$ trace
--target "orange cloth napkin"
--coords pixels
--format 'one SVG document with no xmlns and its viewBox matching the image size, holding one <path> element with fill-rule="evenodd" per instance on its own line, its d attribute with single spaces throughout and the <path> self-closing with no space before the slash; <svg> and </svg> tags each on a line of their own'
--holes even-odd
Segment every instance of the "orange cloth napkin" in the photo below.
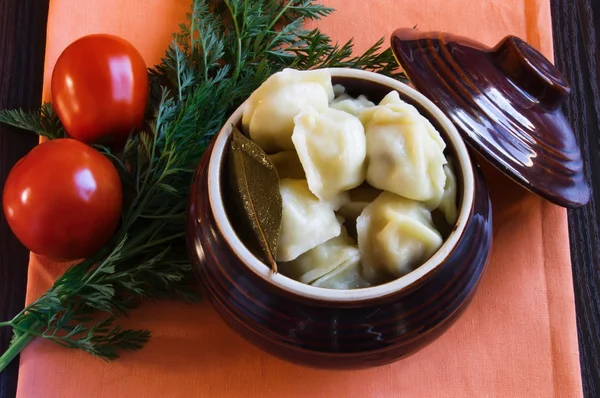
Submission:
<svg viewBox="0 0 600 398">
<path fill-rule="evenodd" d="M 491 187 L 494 213 L 494 247 L 491 262 L 474 301 L 464 315 L 447 334 L 415 356 L 391 365 L 370 370 L 350 372 L 315 370 L 297 366 L 272 357 L 251 346 L 226 327 L 207 302 L 196 305 L 173 303 L 148 304 L 133 312 L 124 324 L 153 330 L 153 338 L 142 351 L 126 354 L 115 363 L 105 363 L 80 352 L 67 350 L 38 339 L 25 349 L 21 357 L 18 391 L 19 398 L 86 397 L 497 397 L 575 397 L 582 396 L 567 229 L 566 212 L 516 186 L 490 167 L 484 166 Z M 418 25 L 421 30 L 444 30 L 471 37 L 492 45 L 508 33 L 520 36 L 552 58 L 552 49 L 549 2 L 545 0 L 368 0 L 330 0 L 325 3 L 339 9 L 317 25 L 338 40 L 356 39 L 357 50 L 361 50 L 381 36 L 388 36 L 396 28 Z M 117 34 L 131 41 L 151 65 L 158 61 L 189 6 L 190 0 L 53 0 L 50 7 L 47 41 L 44 97 L 49 100 L 49 77 L 57 57 L 67 44 L 84 34 L 102 32 Z M 31 257 L 27 301 L 32 300 L 48 287 L 65 265 L 46 263 L 35 255 Z"/>
</svg>

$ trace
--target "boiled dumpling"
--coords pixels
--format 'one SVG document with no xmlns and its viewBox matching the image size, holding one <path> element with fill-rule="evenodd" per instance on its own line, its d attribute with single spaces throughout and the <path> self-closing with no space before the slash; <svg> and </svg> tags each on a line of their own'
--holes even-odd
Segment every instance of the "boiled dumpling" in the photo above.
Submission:
<svg viewBox="0 0 600 398">
<path fill-rule="evenodd" d="M 344 111 L 358 117 L 363 109 L 375 106 L 375 104 L 367 99 L 364 95 L 359 95 L 356 99 L 352 97 L 347 94 L 343 93 L 334 99 L 330 105 L 330 107 L 339 110 Z"/>
<path fill-rule="evenodd" d="M 442 198 L 438 208 L 444 215 L 447 223 L 452 226 L 456 221 L 458 216 L 457 211 L 456 196 L 457 198 L 457 181 L 451 164 L 449 163 L 444 166 L 444 171 L 446 175 L 446 181 Z"/>
<path fill-rule="evenodd" d="M 346 203 L 339 209 L 338 214 L 346 220 L 356 220 L 357 218 L 366 206 L 373 201 L 380 195 L 382 191 L 374 188 L 365 184 L 348 191 L 349 199 L 347 203 Z"/>
<path fill-rule="evenodd" d="M 361 113 L 360 117 L 365 126 L 367 142 L 367 161 L 368 165 L 366 179 L 371 186 L 411 199 L 427 202 L 430 210 L 438 206 L 442 198 L 446 177 L 443 169 L 446 159 L 443 153 L 445 145 L 439 134 L 427 119 L 420 115 L 417 109 L 401 100 L 395 91 L 387 95 L 377 107 L 364 109 Z"/>
<path fill-rule="evenodd" d="M 273 164 L 277 172 L 280 179 L 287 178 L 302 179 L 306 179 L 305 174 L 297 154 L 294 150 L 289 150 L 276 153 L 277 154 L 268 155 L 268 157 Z"/>
<path fill-rule="evenodd" d="M 304 283 L 319 287 L 335 289 L 354 289 L 368 286 L 367 282 L 363 279 L 360 268 L 360 253 L 355 243 L 348 235 L 343 227 L 340 236 L 319 245 L 298 257 L 296 260 L 279 264 L 279 269 L 282 274 Z"/>
<path fill-rule="evenodd" d="M 340 235 L 341 231 L 341 223 L 337 218 L 331 205 L 321 201 L 311 193 L 305 180 L 291 179 L 281 179 L 280 184 L 280 191 L 282 199 L 282 223 L 278 243 L 276 261 L 290 261 L 320 244 Z"/>
<path fill-rule="evenodd" d="M 340 84 L 334 84 L 333 87 L 334 96 L 337 97 L 343 94 L 345 94 L 346 90 L 344 86 Z"/>
<path fill-rule="evenodd" d="M 348 200 L 336 213 L 345 220 L 344 224 L 349 234 L 353 239 L 357 239 L 356 221 L 359 216 L 367 205 L 369 205 L 382 191 L 378 190 L 367 185 L 364 184 L 347 192 L 348 194 Z"/>
<path fill-rule="evenodd" d="M 320 278 L 312 283 L 313 286 L 334 289 L 356 289 L 370 286 L 370 284 L 363 278 L 360 266 L 360 257 L 345 262 Z"/>
<path fill-rule="evenodd" d="M 281 273 L 291 278 L 307 284 L 311 284 L 327 274 L 331 273 L 337 268 L 341 267 L 344 269 L 349 266 L 357 267 L 360 260 L 360 254 L 355 242 L 349 237 L 345 229 L 342 227 L 340 235 L 321 244 L 303 254 L 293 261 L 279 264 L 279 269 Z"/>
<path fill-rule="evenodd" d="M 294 127 L 293 119 L 304 106 L 309 104 L 318 110 L 325 110 L 333 99 L 333 89 L 329 72 L 325 70 L 300 71 L 292 69 L 285 69 L 269 77 L 247 100 L 243 113 L 242 122 L 244 129 L 249 135 L 252 140 L 268 153 L 272 153 L 284 150 L 294 149 L 291 138 Z"/>
<path fill-rule="evenodd" d="M 363 275 L 367 281 L 375 283 L 383 281 L 391 277 L 398 278 L 410 272 L 428 260 L 442 246 L 442 237 L 433 224 L 430 212 L 423 203 L 401 197 L 388 192 L 383 192 L 379 197 L 365 208 L 357 221 L 358 244 L 360 252 Z"/>
<path fill-rule="evenodd" d="M 414 116 L 418 116 L 424 124 L 430 137 L 439 145 L 442 150 L 445 150 L 446 144 L 441 137 L 439 133 L 427 118 L 424 117 L 414 106 L 407 103 L 401 99 L 397 91 L 391 91 L 380 101 L 379 106 L 390 106 L 399 105 L 403 107 L 412 112 Z"/>
<path fill-rule="evenodd" d="M 359 117 L 364 126 L 369 123 L 379 107 L 384 107 L 410 113 L 412 117 L 425 124 L 425 127 L 430 138 L 438 144 L 442 151 L 446 148 L 446 144 L 438 132 L 428 119 L 423 116 L 413 105 L 409 104 L 401 99 L 397 91 L 391 91 L 384 97 L 376 107 L 366 108 L 362 110 Z"/>
<path fill-rule="evenodd" d="M 334 203 L 334 207 L 338 208 L 344 200 L 340 200 L 340 196 L 346 191 L 359 185 L 364 181 L 366 169 L 365 161 L 367 150 L 364 129 L 359 119 L 345 112 L 329 108 L 320 112 L 311 106 L 306 106 L 294 119 L 295 124 L 292 140 L 306 175 L 310 191 L 321 200 Z"/>
</svg>

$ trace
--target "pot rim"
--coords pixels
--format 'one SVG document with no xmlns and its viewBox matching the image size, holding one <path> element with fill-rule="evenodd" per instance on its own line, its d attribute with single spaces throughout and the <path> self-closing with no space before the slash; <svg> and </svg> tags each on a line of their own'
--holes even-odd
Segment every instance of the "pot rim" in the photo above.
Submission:
<svg viewBox="0 0 600 398">
<path fill-rule="evenodd" d="M 426 262 L 411 272 L 399 278 L 384 284 L 366 288 L 341 290 L 316 287 L 289 278 L 279 273 L 274 274 L 268 266 L 251 253 L 237 236 L 226 214 L 222 198 L 220 178 L 225 149 L 232 130 L 231 126 L 236 124 L 241 120 L 245 103 L 236 109 L 219 132 L 215 140 L 208 164 L 208 194 L 211 207 L 217 226 L 233 252 L 252 272 L 274 287 L 306 298 L 332 302 L 352 302 L 380 298 L 409 288 L 427 277 L 438 268 L 454 249 L 463 233 L 470 215 L 474 199 L 474 174 L 471 160 L 466 145 L 452 122 L 435 104 L 413 88 L 399 81 L 373 72 L 356 69 L 342 68 L 326 68 L 333 77 L 346 77 L 360 79 L 384 85 L 399 92 L 402 97 L 408 97 L 422 106 L 433 116 L 445 132 L 455 150 L 457 162 L 460 166 L 460 172 L 462 176 L 462 202 L 457 221 L 453 230 L 437 252 Z"/>
</svg>

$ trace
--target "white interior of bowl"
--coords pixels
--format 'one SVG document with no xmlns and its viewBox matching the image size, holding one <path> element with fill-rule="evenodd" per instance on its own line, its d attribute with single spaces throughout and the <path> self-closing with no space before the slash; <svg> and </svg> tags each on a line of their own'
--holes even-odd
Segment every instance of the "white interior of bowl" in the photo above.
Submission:
<svg viewBox="0 0 600 398">
<path fill-rule="evenodd" d="M 353 69 L 330 68 L 331 76 L 356 78 L 381 84 L 399 92 L 402 97 L 408 97 L 420 104 L 436 118 L 450 140 L 447 144 L 454 147 L 460 168 L 455 172 L 462 175 L 462 201 L 456 226 L 440 248 L 427 262 L 408 274 L 388 283 L 368 288 L 349 290 L 338 290 L 315 287 L 291 279 L 281 274 L 275 274 L 262 262 L 250 252 L 237 236 L 226 214 L 222 199 L 221 170 L 225 151 L 232 125 L 236 125 L 241 119 L 244 105 L 240 106 L 230 117 L 216 139 L 209 163 L 208 174 L 209 187 L 208 191 L 210 203 L 219 229 L 237 256 L 257 275 L 277 287 L 305 297 L 328 301 L 353 301 L 377 298 L 399 291 L 411 285 L 436 269 L 450 253 L 464 231 L 474 198 L 474 177 L 470 159 L 465 144 L 451 121 L 427 98 L 407 85 L 393 79 L 371 72 Z"/>
</svg>

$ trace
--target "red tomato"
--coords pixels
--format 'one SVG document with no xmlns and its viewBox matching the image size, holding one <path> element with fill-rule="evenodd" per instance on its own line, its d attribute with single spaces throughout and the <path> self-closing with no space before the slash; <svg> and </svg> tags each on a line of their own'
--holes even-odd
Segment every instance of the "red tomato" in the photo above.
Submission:
<svg viewBox="0 0 600 398">
<path fill-rule="evenodd" d="M 103 34 L 95 34 L 82 37 L 71 44 L 60 55 L 53 70 L 51 84 L 52 103 L 68 134 L 75 139 L 87 143 L 123 143 L 132 129 L 142 127 L 148 94 L 148 75 L 146 66 L 140 53 L 127 41 L 115 36 Z"/>
<path fill-rule="evenodd" d="M 72 139 L 58 139 L 45 142 L 34 148 L 13 167 L 6 181 L 3 194 L 3 208 L 9 225 L 16 236 L 29 250 L 54 260 L 72 260 L 88 257 L 106 244 L 114 233 L 118 225 L 122 208 L 122 187 L 117 170 L 107 158 L 91 147 Z"/>
</svg>

